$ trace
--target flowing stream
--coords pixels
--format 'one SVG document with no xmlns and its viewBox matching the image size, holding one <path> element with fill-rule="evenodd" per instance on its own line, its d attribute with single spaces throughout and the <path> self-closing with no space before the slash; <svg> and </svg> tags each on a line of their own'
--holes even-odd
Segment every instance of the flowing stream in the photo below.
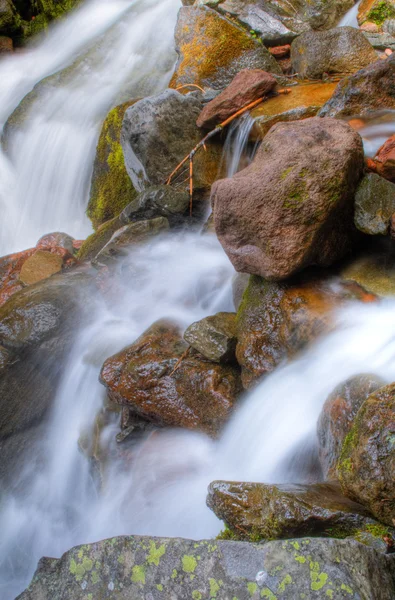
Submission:
<svg viewBox="0 0 395 600">
<path fill-rule="evenodd" d="M 191 233 L 170 233 L 132 250 L 118 265 L 113 277 L 119 291 L 111 309 L 98 298 L 92 298 L 92 322 L 76 335 L 76 341 L 54 401 L 50 418 L 36 454 L 47 458 L 38 468 L 35 456 L 26 457 L 25 468 L 15 477 L 15 487 L 0 497 L 0 599 L 11 600 L 28 585 L 40 556 L 59 556 L 72 546 L 122 534 L 142 534 L 203 538 L 217 535 L 222 525 L 205 505 L 206 487 L 214 478 L 272 482 L 309 481 L 315 456 L 316 423 L 324 400 L 337 384 L 360 372 L 373 372 L 392 382 L 395 378 L 395 300 L 363 305 L 355 303 L 337 313 L 337 327 L 291 363 L 282 365 L 242 401 L 219 441 L 214 441 L 200 433 L 168 429 L 144 434 L 132 445 L 117 444 L 114 437 L 119 429 L 119 413 L 104 411 L 105 391 L 97 380 L 103 360 L 132 342 L 157 319 L 165 317 L 177 320 L 182 327 L 220 310 L 233 310 L 231 286 L 234 271 L 214 235 Z M 58 70 L 71 65 L 72 76 L 54 87 L 50 81 L 32 104 L 25 122 L 9 134 L 9 155 L 0 154 L 0 202 L 3 218 L 0 226 L 1 254 L 28 247 L 41 235 L 57 228 L 77 236 L 86 236 L 90 226 L 83 218 L 99 125 L 110 106 L 135 89 L 148 94 L 165 87 L 174 58 L 173 31 L 179 0 L 150 1 L 92 0 L 52 30 L 40 44 L 23 54 L 0 61 L 0 116 L 3 123 L 34 85 Z M 252 122 L 247 115 L 232 128 L 227 141 L 227 172 L 229 176 L 239 170 Z M 377 148 L 380 135 L 387 137 L 394 120 L 365 125 L 363 134 L 372 154 Z M 101 485 L 92 466 L 102 471 Z M 154 38 L 155 46 L 144 52 Z"/>
</svg>

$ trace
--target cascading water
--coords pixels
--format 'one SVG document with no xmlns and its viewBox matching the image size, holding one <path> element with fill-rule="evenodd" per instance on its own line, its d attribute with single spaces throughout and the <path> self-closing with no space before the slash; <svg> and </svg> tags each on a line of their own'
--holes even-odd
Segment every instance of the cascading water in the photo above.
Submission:
<svg viewBox="0 0 395 600">
<path fill-rule="evenodd" d="M 250 133 L 255 121 L 248 112 L 238 119 L 232 122 L 228 131 L 224 146 L 224 155 L 226 163 L 226 173 L 227 177 L 231 177 L 237 172 L 246 166 L 252 161 L 255 149 L 249 153 L 246 152 Z"/>
<path fill-rule="evenodd" d="M 339 26 L 348 26 L 358 28 L 358 23 L 357 18 L 359 7 L 361 0 L 358 0 L 355 4 L 343 17 L 340 21 L 338 25 Z"/>
<path fill-rule="evenodd" d="M 93 159 L 100 125 L 111 106 L 128 98 L 149 94 L 163 89 L 168 82 L 175 58 L 173 37 L 178 4 L 177 0 L 168 0 L 158 3 L 153 0 L 96 0 L 92 0 L 63 23 L 54 27 L 42 44 L 22 54 L 5 59 L 0 64 L 0 103 L 1 107 L 0 122 L 4 122 L 25 94 L 35 84 L 41 81 L 30 96 L 24 99 L 22 123 L 12 123 L 6 130 L 7 157 L 0 155 L 0 174 L 5 173 L 0 182 L 0 203 L 2 210 L 2 227 L 0 239 L 0 254 L 23 249 L 35 244 L 40 236 L 51 231 L 62 230 L 78 238 L 87 236 L 92 229 L 85 215 Z M 41 82 L 42 78 L 67 66 L 67 70 Z M 148 50 L 148 44 L 155 35 L 155 49 Z"/>
</svg>

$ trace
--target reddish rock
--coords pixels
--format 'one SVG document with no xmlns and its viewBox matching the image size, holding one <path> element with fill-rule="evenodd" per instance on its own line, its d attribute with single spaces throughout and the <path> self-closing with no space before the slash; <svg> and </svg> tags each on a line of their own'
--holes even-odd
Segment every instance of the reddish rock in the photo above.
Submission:
<svg viewBox="0 0 395 600">
<path fill-rule="evenodd" d="M 24 262 L 37 250 L 35 248 L 16 253 L 0 258 L 0 307 L 15 293 L 22 289 L 23 285 L 19 280 L 19 275 Z"/>
<path fill-rule="evenodd" d="M 134 414 L 161 426 L 169 426 L 200 430 L 215 437 L 229 417 L 237 398 L 240 388 L 239 369 L 229 365 L 221 365 L 211 362 L 193 350 L 185 355 L 188 346 L 184 341 L 178 326 L 169 321 L 161 320 L 153 325 L 133 344 L 105 361 L 99 379 L 107 388 L 110 399 L 117 404 L 129 407 Z"/>
<path fill-rule="evenodd" d="M 217 181 L 212 188 L 213 207 L 216 233 L 226 253 L 237 271 L 260 275 L 270 280 L 284 279 L 312 264 L 328 266 L 350 251 L 355 230 L 353 222 L 354 195 L 365 166 L 361 137 L 344 122 L 333 119 L 310 118 L 305 120 L 274 125 L 264 139 L 252 164 L 230 178 Z"/>
<path fill-rule="evenodd" d="M 36 248 L 39 250 L 47 251 L 62 258 L 64 265 L 70 266 L 76 262 L 74 255 L 74 241 L 72 237 L 67 234 L 59 232 L 46 234 L 37 242 Z"/>
<path fill-rule="evenodd" d="M 269 52 L 277 59 L 288 58 L 290 54 L 291 47 L 290 44 L 285 44 L 287 45 L 278 46 L 270 48 L 269 47 Z"/>
<path fill-rule="evenodd" d="M 361 25 L 360 28 L 363 31 L 370 33 L 379 33 L 380 29 L 378 25 L 376 23 L 367 21 Z"/>
<path fill-rule="evenodd" d="M 197 120 L 197 126 L 202 128 L 211 129 L 244 107 L 271 92 L 277 84 L 276 79 L 267 72 L 257 69 L 250 70 L 245 69 L 240 71 L 228 86 L 216 97 L 204 107 Z"/>
<path fill-rule="evenodd" d="M 0 54 L 9 53 L 13 52 L 13 42 L 11 38 L 4 36 L 0 36 Z"/>
<path fill-rule="evenodd" d="M 374 159 L 374 168 L 377 173 L 386 179 L 395 182 L 395 135 L 393 135 L 380 147 Z M 372 166 L 370 162 L 369 161 L 369 166 Z"/>
<path fill-rule="evenodd" d="M 73 240 L 73 246 L 74 250 L 80 250 L 85 241 L 86 240 Z"/>
<path fill-rule="evenodd" d="M 63 262 L 62 258 L 59 256 L 50 252 L 40 250 L 36 250 L 24 263 L 19 274 L 19 278 L 21 282 L 27 285 L 31 285 L 49 277 L 62 270 Z"/>
</svg>

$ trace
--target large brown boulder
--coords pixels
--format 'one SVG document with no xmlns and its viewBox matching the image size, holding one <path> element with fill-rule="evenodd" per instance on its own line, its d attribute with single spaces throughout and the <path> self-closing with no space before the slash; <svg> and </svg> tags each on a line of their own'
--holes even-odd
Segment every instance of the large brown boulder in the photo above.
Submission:
<svg viewBox="0 0 395 600">
<path fill-rule="evenodd" d="M 305 485 L 286 484 L 282 485 L 269 485 L 261 483 L 216 481 L 211 483 L 208 489 L 207 504 L 226 525 L 236 539 L 248 539 L 253 541 L 302 537 L 308 535 L 335 537 L 343 537 L 353 534 L 369 522 L 371 515 L 364 507 L 342 496 L 340 486 L 325 483 Z"/>
<path fill-rule="evenodd" d="M 362 32 L 352 27 L 339 27 L 326 31 L 310 31 L 303 34 L 294 40 L 291 47 L 291 60 L 294 71 L 303 79 L 320 79 L 324 73 L 334 75 L 344 75 L 356 72 L 377 60 L 377 54 Z"/>
<path fill-rule="evenodd" d="M 338 465 L 337 472 L 344 494 L 367 507 L 377 519 L 390 526 L 395 525 L 395 385 L 393 383 L 380 389 L 371 395 L 363 404 L 356 416 L 352 429 L 345 439 Z"/>
<path fill-rule="evenodd" d="M 272 127 L 262 143 L 252 164 L 231 178 L 218 181 L 212 186 L 212 194 L 216 233 L 224 249 L 237 271 L 260 275 L 271 280 L 282 280 L 311 264 L 327 266 L 344 256 L 350 250 L 354 231 L 353 218 L 353 205 L 355 190 L 363 172 L 364 162 L 361 137 L 345 123 L 338 120 L 312 118 L 299 122 L 279 123 Z"/>
<path fill-rule="evenodd" d="M 374 375 L 358 375 L 342 383 L 330 394 L 325 403 L 318 421 L 317 429 L 319 448 L 319 456 L 325 479 L 336 479 L 336 468 L 344 440 L 351 428 L 356 415 L 363 402 L 376 390 L 385 385 L 385 381 Z"/>
<path fill-rule="evenodd" d="M 395 72 L 395 53 L 385 60 L 379 60 L 354 74 L 340 81 L 331 99 L 324 105 L 319 114 L 320 116 L 331 117 L 365 116 L 374 111 L 378 111 L 384 109 L 395 109 L 395 88 L 394 84 Z"/>
<path fill-rule="evenodd" d="M 281 70 L 276 61 L 270 54 L 266 48 L 250 35 L 247 30 L 209 8 L 202 6 L 185 6 L 180 9 L 175 33 L 176 47 L 179 57 L 170 86 L 175 88 L 181 85 L 195 84 L 216 89 L 222 89 L 228 85 L 239 71 L 246 68 L 253 69 L 260 69 L 281 75 Z"/>
<path fill-rule="evenodd" d="M 188 346 L 182 337 L 179 327 L 173 323 L 161 320 L 153 325 L 133 344 L 105 361 L 100 376 L 101 383 L 107 387 L 110 399 L 116 403 L 130 408 L 133 413 L 161 426 L 170 426 L 201 430 L 215 437 L 230 415 L 240 390 L 240 382 L 238 368 L 228 365 L 220 365 L 209 361 L 199 354 L 193 351 L 185 355 Z"/>
<path fill-rule="evenodd" d="M 266 72 L 258 69 L 244 69 L 237 74 L 230 84 L 217 96 L 204 107 L 197 120 L 198 127 L 211 129 L 252 102 L 266 95 L 274 89 L 277 84 L 276 80 L 273 76 Z"/>
</svg>

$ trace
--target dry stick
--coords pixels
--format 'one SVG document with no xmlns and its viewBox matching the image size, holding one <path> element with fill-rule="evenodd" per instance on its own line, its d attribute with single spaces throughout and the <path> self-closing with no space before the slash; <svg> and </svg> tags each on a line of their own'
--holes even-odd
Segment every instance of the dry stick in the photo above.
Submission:
<svg viewBox="0 0 395 600">
<path fill-rule="evenodd" d="M 184 84 L 177 87 L 176 90 L 177 91 L 186 87 L 194 87 L 198 89 L 199 89 L 204 95 L 205 91 L 203 88 L 196 84 Z"/>
<path fill-rule="evenodd" d="M 188 346 L 188 348 L 186 350 L 179 359 L 176 364 L 174 368 L 170 374 L 169 375 L 170 377 L 176 372 L 184 358 L 186 358 L 190 352 L 191 350 L 191 346 Z"/>
<path fill-rule="evenodd" d="M 172 179 L 182 166 L 189 160 L 190 183 L 189 187 L 190 201 L 190 215 L 192 215 L 193 185 L 193 159 L 198 150 L 202 147 L 205 147 L 206 142 L 213 137 L 236 118 L 258 105 L 268 98 L 268 96 L 264 96 L 250 103 L 229 117 L 224 121 L 218 125 L 204 137 L 180 163 L 176 167 L 172 172 L 166 181 L 166 185 L 170 185 Z M 287 94 L 292 90 L 287 89 L 276 92 L 276 95 Z"/>
</svg>

